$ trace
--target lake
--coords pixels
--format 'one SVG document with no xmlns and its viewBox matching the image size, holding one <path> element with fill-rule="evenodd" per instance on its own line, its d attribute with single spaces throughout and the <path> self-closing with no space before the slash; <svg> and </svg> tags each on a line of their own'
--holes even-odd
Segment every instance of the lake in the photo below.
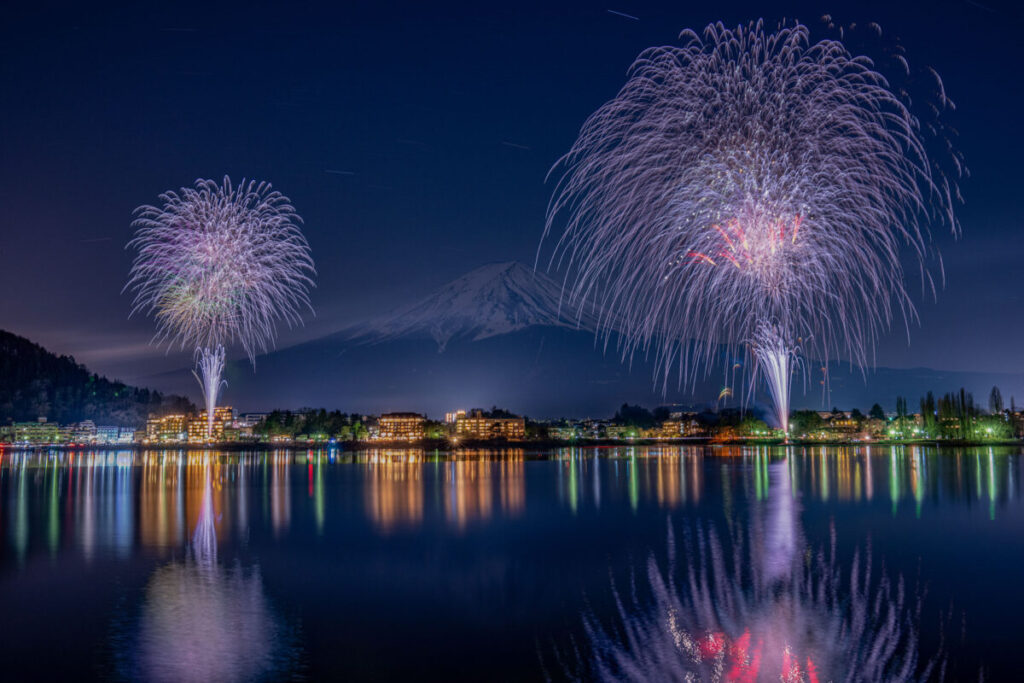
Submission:
<svg viewBox="0 0 1024 683">
<path fill-rule="evenodd" d="M 1016 677 L 1024 634 L 1024 507 L 1020 496 L 1021 451 L 1017 448 L 664 446 L 458 453 L 409 450 L 212 453 L 173 450 L 0 453 L 0 654 L 7 679 L 273 680 L 288 679 L 554 680 L 629 679 L 754 681 L 901 680 L 925 678 L 1008 680 Z"/>
</svg>

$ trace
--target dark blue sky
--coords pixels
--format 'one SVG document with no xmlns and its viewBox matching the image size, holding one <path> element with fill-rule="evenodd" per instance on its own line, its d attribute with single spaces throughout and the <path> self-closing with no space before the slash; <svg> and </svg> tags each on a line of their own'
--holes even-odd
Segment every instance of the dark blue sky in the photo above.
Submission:
<svg viewBox="0 0 1024 683">
<path fill-rule="evenodd" d="M 332 3 L 329 9 L 305 5 L 137 3 L 106 7 L 22 5 L 7 9 L 0 30 L 0 302 L 0 326 L 76 356 L 98 370 L 129 378 L 185 363 L 147 346 L 152 322 L 128 317 L 130 300 L 120 292 L 131 262 L 125 250 L 133 208 L 199 177 L 266 178 L 291 198 L 302 215 L 320 274 L 313 300 L 318 315 L 301 330 L 283 333 L 279 346 L 314 337 L 406 301 L 487 261 L 518 259 L 532 264 L 551 187 L 543 181 L 550 166 L 570 146 L 585 116 L 617 92 L 634 57 L 647 46 L 674 42 L 681 28 L 797 17 L 809 25 L 815 38 L 830 37 L 819 18 L 827 12 L 843 23 L 876 21 L 906 47 L 912 66 L 934 66 L 959 108 L 952 118 L 973 176 L 964 182 L 963 237 L 935 236 L 945 258 L 947 283 L 937 302 L 920 301 L 921 327 L 912 329 L 912 347 L 898 329 L 879 347 L 879 365 L 1020 372 L 1019 340 L 1024 334 L 1020 277 L 1024 238 L 1021 114 L 1024 102 L 1019 50 L 1024 22 L 1016 4 L 962 0 L 926 2 L 704 2 L 650 3 L 617 1 L 600 4 L 518 3 Z"/>
</svg>

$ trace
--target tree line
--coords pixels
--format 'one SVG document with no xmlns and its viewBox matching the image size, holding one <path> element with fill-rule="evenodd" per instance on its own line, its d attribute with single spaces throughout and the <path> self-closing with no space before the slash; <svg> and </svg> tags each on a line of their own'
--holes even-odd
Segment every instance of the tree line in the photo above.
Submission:
<svg viewBox="0 0 1024 683">
<path fill-rule="evenodd" d="M 866 415 L 856 408 L 848 415 L 858 429 L 864 429 L 868 420 L 881 420 L 886 422 L 896 436 L 958 440 L 1001 439 L 1013 438 L 1020 435 L 1021 429 L 1013 396 L 1008 409 L 1004 404 L 1001 392 L 998 387 L 993 387 L 989 396 L 987 410 L 975 400 L 972 393 L 962 389 L 936 397 L 932 390 L 918 400 L 919 421 L 912 416 L 907 397 L 897 396 L 895 414 L 890 421 L 881 406 L 875 403 Z M 801 410 L 792 412 L 790 423 L 793 434 L 810 434 L 825 428 L 828 422 L 817 411 Z M 835 407 L 832 412 L 833 417 L 847 416 Z"/>
</svg>

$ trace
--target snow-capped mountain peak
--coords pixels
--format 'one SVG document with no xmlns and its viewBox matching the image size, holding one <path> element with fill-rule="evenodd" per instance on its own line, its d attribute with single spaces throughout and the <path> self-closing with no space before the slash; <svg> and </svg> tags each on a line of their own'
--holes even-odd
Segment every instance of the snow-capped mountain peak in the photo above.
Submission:
<svg viewBox="0 0 1024 683">
<path fill-rule="evenodd" d="M 454 337 L 476 340 L 509 333 L 536 325 L 592 329 L 594 324 L 588 315 L 578 320 L 577 311 L 563 302 L 561 287 L 549 277 L 517 261 L 484 265 L 445 285 L 423 299 L 351 329 L 350 339 L 373 343 L 404 337 L 427 335 L 436 341 L 441 352 Z"/>
</svg>

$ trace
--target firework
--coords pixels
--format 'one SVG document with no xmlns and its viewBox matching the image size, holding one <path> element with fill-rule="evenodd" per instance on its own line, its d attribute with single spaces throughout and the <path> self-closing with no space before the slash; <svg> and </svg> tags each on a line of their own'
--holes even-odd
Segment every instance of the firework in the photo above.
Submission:
<svg viewBox="0 0 1024 683">
<path fill-rule="evenodd" d="M 756 362 L 750 365 L 768 381 L 780 426 L 787 428 L 791 375 L 801 368 L 796 351 L 824 360 L 843 357 L 863 367 L 871 361 L 878 338 L 898 318 L 909 324 L 917 314 L 904 286 L 903 250 L 920 265 L 923 286 L 935 291 L 928 265 L 935 255 L 928 226 L 940 224 L 959 232 L 953 206 L 960 201 L 956 180 L 963 169 L 957 152 L 949 151 L 956 172 L 947 173 L 927 154 L 924 128 L 868 58 L 852 56 L 841 43 L 830 39 L 811 44 L 806 26 L 785 24 L 769 33 L 760 21 L 732 29 L 710 24 L 701 35 L 688 30 L 681 33 L 682 46 L 649 48 L 638 57 L 621 92 L 588 118 L 571 150 L 555 166 L 562 172 L 548 210 L 545 238 L 560 229 L 549 266 L 566 269 L 565 294 L 568 305 L 596 312 L 606 343 L 614 332 L 623 360 L 638 352 L 655 356 L 655 377 L 664 391 L 675 368 L 681 386 L 708 372 L 724 346 L 731 354 L 744 345 Z M 937 80 L 940 107 L 951 107 Z"/>
<path fill-rule="evenodd" d="M 135 291 L 133 311 L 153 315 L 157 325 L 156 343 L 195 348 L 199 371 L 194 373 L 202 388 L 207 409 L 208 435 L 212 438 L 214 410 L 221 387 L 227 345 L 238 343 L 255 366 L 255 354 L 269 350 L 275 339 L 277 324 L 283 321 L 290 326 L 301 322 L 300 311 L 310 307 L 308 293 L 315 271 L 308 245 L 299 228 L 301 221 L 287 197 L 272 189 L 270 183 L 243 180 L 236 188 L 226 175 L 221 184 L 211 180 L 197 180 L 194 187 L 160 194 L 161 206 L 140 206 L 133 224 L 137 231 L 129 246 L 137 251 L 126 288 Z"/>
</svg>

